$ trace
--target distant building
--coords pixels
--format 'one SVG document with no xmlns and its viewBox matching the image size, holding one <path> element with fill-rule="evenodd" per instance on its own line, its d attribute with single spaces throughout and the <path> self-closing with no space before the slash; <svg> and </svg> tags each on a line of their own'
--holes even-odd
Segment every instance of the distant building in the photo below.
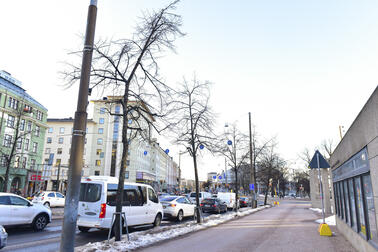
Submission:
<svg viewBox="0 0 378 252">
<path fill-rule="evenodd" d="M 7 164 L 7 157 L 11 156 L 9 179 L 8 181 L 11 192 L 21 192 L 28 195 L 45 186 L 45 180 L 42 173 L 43 166 L 42 161 L 42 156 L 46 127 L 47 109 L 28 94 L 22 87 L 22 83 L 4 71 L 0 71 L 0 114 L 1 112 L 0 126 L 0 187 L 3 187 Z M 15 149 L 14 156 L 10 155 L 13 145 L 15 145 Z"/>
</svg>

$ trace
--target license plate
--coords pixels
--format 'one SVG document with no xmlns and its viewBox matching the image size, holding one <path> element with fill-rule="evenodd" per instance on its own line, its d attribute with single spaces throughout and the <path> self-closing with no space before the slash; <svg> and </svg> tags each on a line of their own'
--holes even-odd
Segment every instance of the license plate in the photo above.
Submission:
<svg viewBox="0 0 378 252">
<path fill-rule="evenodd" d="M 167 208 L 165 207 L 167 206 L 163 206 L 163 209 Z"/>
<path fill-rule="evenodd" d="M 210 205 L 205 205 L 205 207 L 210 207 Z"/>
</svg>

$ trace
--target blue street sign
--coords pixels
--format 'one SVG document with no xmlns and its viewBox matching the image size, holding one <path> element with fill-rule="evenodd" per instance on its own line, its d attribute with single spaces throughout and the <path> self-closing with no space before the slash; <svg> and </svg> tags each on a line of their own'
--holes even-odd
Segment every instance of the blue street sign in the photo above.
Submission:
<svg viewBox="0 0 378 252">
<path fill-rule="evenodd" d="M 200 144 L 202 145 L 199 146 L 201 150 L 204 149 L 204 145 Z"/>
<path fill-rule="evenodd" d="M 221 180 L 222 178 L 222 176 L 220 176 L 217 178 Z"/>
<path fill-rule="evenodd" d="M 228 140 L 227 143 L 228 145 L 232 145 L 232 141 L 230 140 Z"/>
<path fill-rule="evenodd" d="M 129 119 L 128 122 L 128 124 L 132 124 L 132 119 Z"/>
<path fill-rule="evenodd" d="M 249 188 L 250 190 L 254 190 L 254 184 L 249 184 Z"/>
<path fill-rule="evenodd" d="M 166 149 L 165 152 L 167 155 L 169 153 L 169 149 Z"/>
<path fill-rule="evenodd" d="M 213 179 L 216 179 L 216 176 L 213 176 Z"/>
<path fill-rule="evenodd" d="M 147 155 L 148 152 L 146 151 L 144 151 L 144 155 Z"/>
</svg>

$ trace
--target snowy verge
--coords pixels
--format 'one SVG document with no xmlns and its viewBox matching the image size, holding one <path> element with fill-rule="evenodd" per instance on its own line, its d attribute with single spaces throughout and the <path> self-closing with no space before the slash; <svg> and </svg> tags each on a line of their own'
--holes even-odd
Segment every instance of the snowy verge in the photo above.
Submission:
<svg viewBox="0 0 378 252">
<path fill-rule="evenodd" d="M 123 251 L 128 251 L 139 248 L 148 246 L 154 243 L 170 239 L 214 226 L 221 224 L 235 218 L 240 217 L 271 207 L 272 206 L 263 206 L 253 209 L 242 210 L 238 212 L 232 212 L 222 215 L 218 214 L 205 217 L 203 223 L 199 224 L 192 222 L 174 225 L 159 227 L 144 231 L 136 232 L 130 234 L 130 241 L 127 241 L 127 237 L 126 235 L 122 237 L 123 240 L 119 242 L 115 242 L 113 237 L 109 242 L 105 241 L 93 243 L 89 243 L 75 249 L 78 252 L 95 252 L 106 251 L 110 252 Z"/>
<path fill-rule="evenodd" d="M 308 208 L 311 210 L 318 213 L 322 213 L 322 209 L 316 208 Z"/>
<path fill-rule="evenodd" d="M 335 226 L 336 224 L 335 215 L 331 215 L 333 216 L 330 216 L 326 218 L 325 219 L 325 223 L 329 225 Z M 314 222 L 319 223 L 323 223 L 323 219 L 318 219 Z"/>
</svg>

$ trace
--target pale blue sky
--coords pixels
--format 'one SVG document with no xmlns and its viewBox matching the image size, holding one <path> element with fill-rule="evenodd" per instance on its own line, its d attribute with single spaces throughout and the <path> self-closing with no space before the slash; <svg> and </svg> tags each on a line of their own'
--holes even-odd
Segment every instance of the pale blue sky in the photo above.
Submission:
<svg viewBox="0 0 378 252">
<path fill-rule="evenodd" d="M 267 138 L 277 135 L 279 150 L 283 157 L 294 162 L 299 152 L 305 147 L 313 148 L 324 139 L 331 138 L 338 144 L 338 125 L 344 125 L 347 129 L 378 84 L 378 1 L 309 1 L 299 0 L 295 1 L 271 0 L 257 1 L 187 0 L 180 3 L 177 11 L 183 18 L 183 30 L 187 35 L 177 41 L 177 54 L 168 53 L 161 61 L 161 71 L 169 83 L 176 84 L 183 75 L 190 76 L 194 71 L 199 78 L 213 81 L 212 105 L 219 115 L 218 123 L 221 129 L 226 122 L 238 121 L 243 129 L 247 130 L 248 112 L 252 112 L 252 119 L 259 133 Z M 49 117 L 72 117 L 76 106 L 77 88 L 63 92 L 58 85 L 62 83 L 57 72 L 63 67 L 60 63 L 68 58 L 67 51 L 83 47 L 77 35 L 84 32 L 89 0 L 68 0 L 64 1 L 50 0 L 31 1 L 25 0 L 2 0 L 0 20 L 2 35 L 0 41 L 0 68 L 8 71 L 22 82 L 29 93 L 49 109 Z M 148 0 L 99 0 L 96 38 L 109 37 L 120 38 L 129 37 L 142 10 L 163 6 L 170 1 Z M 208 163 L 209 158 L 206 154 L 202 162 L 201 177 L 205 177 L 207 172 L 223 168 L 223 159 L 215 159 Z M 192 165 L 184 159 L 185 176 L 192 177 Z M 177 162 L 177 148 L 167 144 Z M 67 97 L 75 97 L 71 103 L 67 103 Z M 67 105 L 63 110 L 61 104 Z"/>
</svg>

